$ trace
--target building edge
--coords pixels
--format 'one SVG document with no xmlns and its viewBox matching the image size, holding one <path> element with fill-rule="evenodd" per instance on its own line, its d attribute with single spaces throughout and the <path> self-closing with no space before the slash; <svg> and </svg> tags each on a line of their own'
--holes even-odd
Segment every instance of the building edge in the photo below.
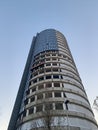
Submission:
<svg viewBox="0 0 98 130">
<path fill-rule="evenodd" d="M 8 124 L 8 129 L 6 130 L 14 130 L 15 129 L 18 116 L 19 111 L 20 109 L 21 103 L 25 88 L 26 83 L 28 76 L 28 72 L 30 67 L 31 61 L 30 63 L 33 53 L 32 49 L 33 50 L 34 49 L 34 45 L 36 40 L 36 37 L 33 37 L 33 38 L 30 49 L 26 63 L 24 71 L 22 77 L 18 92 L 17 91 L 17 95 L 13 109 L 12 114 L 10 118 L 9 125 Z"/>
</svg>

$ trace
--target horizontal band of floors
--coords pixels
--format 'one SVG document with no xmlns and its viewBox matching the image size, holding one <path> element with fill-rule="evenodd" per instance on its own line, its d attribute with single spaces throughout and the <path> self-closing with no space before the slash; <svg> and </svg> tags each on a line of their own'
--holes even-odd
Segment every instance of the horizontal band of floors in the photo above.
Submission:
<svg viewBox="0 0 98 130">
<path fill-rule="evenodd" d="M 61 57 L 61 59 L 65 59 L 65 60 L 67 59 L 64 57 L 68 57 L 73 63 L 73 60 L 70 54 L 66 53 L 64 54 L 60 53 L 60 52 L 59 50 L 59 55 L 60 55 L 62 56 L 58 56 L 60 60 Z"/>
<path fill-rule="evenodd" d="M 59 80 L 63 82 L 63 81 L 67 81 L 77 84 L 79 88 L 80 87 L 83 88 L 83 86 L 81 82 L 79 81 L 74 77 L 72 77 L 67 74 L 65 75 L 66 74 L 63 75 L 58 72 L 50 72 L 46 73 L 40 74 L 31 79 L 30 81 L 32 81 L 38 78 L 47 76 L 51 75 L 49 76 L 53 75 L 66 76 L 66 79 L 56 78 L 57 82 Z M 43 79 L 44 81 L 47 80 L 52 80 L 50 81 L 54 80 L 55 80 L 55 79 L 51 77 L 51 79 L 47 79 L 45 78 Z M 43 82 L 42 80 L 41 81 L 37 81 L 37 82 L 31 84 L 35 84 L 42 81 Z M 70 78 L 72 79 L 67 79 L 67 77 Z M 74 80 L 74 81 L 73 82 L 73 80 Z"/>
<path fill-rule="evenodd" d="M 23 124 L 24 123 L 29 121 L 32 120 L 43 118 L 48 116 L 53 117 L 58 117 L 56 116 L 60 117 L 58 116 L 62 117 L 66 117 L 68 114 L 69 119 L 72 118 L 78 118 L 89 121 L 96 125 L 98 127 L 94 118 L 88 116 L 88 115 L 81 113 L 72 111 L 62 110 L 50 110 L 52 111 L 47 112 L 49 111 L 45 112 L 39 112 L 28 116 L 24 117 L 21 121 L 17 122 L 17 127 Z"/>
<path fill-rule="evenodd" d="M 51 56 L 55 54 L 57 56 L 58 55 L 59 56 L 59 51 L 58 48 L 57 49 L 46 49 L 46 50 L 42 50 L 38 53 L 36 55 L 34 55 L 34 58 L 35 60 L 39 59 L 39 58 L 44 56 L 44 57 L 47 57 L 51 55 Z M 69 51 L 66 51 L 66 54 L 70 56 Z M 51 54 L 52 54 L 52 55 Z"/>
<path fill-rule="evenodd" d="M 42 93 L 51 92 L 59 92 L 57 91 L 62 92 L 71 93 L 79 96 L 83 98 L 89 103 L 88 99 L 87 99 L 86 95 L 82 94 L 81 92 L 70 89 L 66 88 L 56 87 L 53 87 L 49 88 L 44 88 L 40 90 L 38 90 L 29 94 L 28 96 L 27 94 L 27 98 L 34 96 L 32 95 L 37 95 Z"/>
<path fill-rule="evenodd" d="M 58 67 L 58 66 L 46 66 L 43 68 L 44 71 L 43 72 L 45 74 L 45 73 L 49 73 L 49 72 L 45 72 L 45 70 L 49 68 L 49 69 L 55 69 L 55 68 L 59 70 L 57 72 L 56 71 L 53 71 L 54 70 L 50 71 L 50 73 L 57 73 L 58 72 L 59 73 L 65 75 L 65 74 L 68 74 L 76 78 L 77 80 L 79 80 L 79 82 L 81 82 L 81 80 L 80 77 L 77 75 L 77 73 L 75 73 L 72 69 L 69 69 L 68 67 L 63 67 L 63 66 L 60 66 Z M 69 71 L 68 72 L 64 72 L 63 70 Z M 40 71 L 40 69 L 37 72 Z M 33 72 L 32 74 L 36 72 Z M 40 72 L 39 75 L 40 75 Z M 68 72 L 70 72 L 68 73 Z M 37 76 L 38 76 L 38 75 Z"/>
<path fill-rule="evenodd" d="M 43 73 L 39 73 L 38 72 L 42 69 L 39 69 L 36 71 L 32 72 L 32 74 L 36 73 L 38 73 L 36 76 L 35 77 L 39 75 L 45 74 L 46 73 L 50 73 L 45 71 L 47 70 L 45 69 L 58 69 L 58 71 L 56 72 L 63 74 L 70 72 L 68 73 L 71 74 L 71 75 L 76 77 L 80 82 L 82 82 L 78 74 L 76 73 L 71 69 L 60 66 L 59 65 L 59 69 L 58 66 L 47 66 L 43 68 L 44 72 L 43 70 Z M 68 71 L 69 72 L 64 72 L 64 71 Z M 52 71 L 50 72 L 54 72 L 56 71 Z M 61 70 L 61 71 L 60 72 L 60 70 Z"/>
<path fill-rule="evenodd" d="M 69 51 L 68 47 L 67 46 L 67 42 L 66 44 L 64 40 L 57 39 L 58 46 L 63 46 L 61 47 L 67 48 L 65 49 Z"/>
<path fill-rule="evenodd" d="M 68 53 L 64 53 L 62 54 L 62 53 L 60 53 L 60 51 L 59 51 L 59 55 L 62 55 L 57 57 L 59 57 L 59 59 L 65 59 L 65 60 L 68 60 L 65 57 L 68 57 L 69 59 L 71 59 L 69 60 L 71 62 L 72 61 L 73 64 L 73 60 L 71 54 Z M 71 60 L 71 61 L 70 60 Z"/>
<path fill-rule="evenodd" d="M 67 55 L 71 56 L 71 54 L 67 48 L 62 49 L 64 48 L 60 45 L 57 47 L 59 48 L 59 52 L 61 52 L 62 50 L 63 54 L 67 54 Z"/>
<path fill-rule="evenodd" d="M 78 74 L 74 71 L 72 70 L 74 69 L 69 69 L 67 66 L 66 68 L 62 66 L 47 66 L 43 68 L 44 70 L 49 69 L 59 69 L 58 73 L 59 71 L 60 73 L 60 69 L 62 73 L 64 73 L 64 69 L 65 70 L 76 76 L 80 81 L 81 82 L 82 82 Z M 33 74 L 41 70 L 39 69 L 33 72 L 31 73 Z M 52 72 L 54 72 L 53 70 Z M 45 71 L 44 73 L 46 73 Z M 48 72 L 47 71 L 47 73 L 48 73 Z"/>
<path fill-rule="evenodd" d="M 25 109 L 32 108 L 30 107 L 35 106 L 47 103 L 55 103 L 59 102 L 60 104 L 60 102 L 65 104 L 65 98 L 46 98 L 48 99 L 44 98 L 46 99 L 37 100 L 34 102 L 32 102 L 26 105 L 25 108 Z M 90 105 L 88 105 L 88 104 L 81 101 L 76 100 L 71 98 L 67 98 L 70 102 L 70 104 L 75 104 L 79 106 L 81 106 L 85 108 L 93 114 L 91 115 L 94 115 L 91 109 L 90 110 Z"/>
<path fill-rule="evenodd" d="M 59 44 L 58 51 L 60 54 L 65 54 L 65 53 L 71 56 L 72 60 L 73 58 L 71 52 L 68 47 L 68 50 L 66 47 L 65 50 L 63 46 L 62 48 Z"/>
<path fill-rule="evenodd" d="M 48 60 L 50 61 L 44 61 L 44 64 L 51 63 L 56 63 L 61 64 L 58 66 L 62 66 L 60 65 L 62 64 L 66 65 L 70 67 L 75 71 L 76 71 L 77 74 L 77 71 L 75 70 L 77 70 L 75 66 L 73 65 L 75 64 L 73 64 L 67 60 L 62 61 L 58 60 L 50 60 L 52 61 Z M 35 66 L 36 67 L 39 65 Z M 33 68 L 34 68 L 34 67 L 33 66 Z"/>
<path fill-rule="evenodd" d="M 31 84 L 29 87 L 29 88 L 33 88 L 35 86 L 42 84 L 52 82 L 63 83 L 67 84 L 65 83 L 73 85 L 80 89 L 81 90 L 85 93 L 85 91 L 83 87 L 81 86 L 83 85 L 80 85 L 75 82 L 69 81 L 71 80 L 67 80 L 63 79 L 65 80 L 61 79 L 45 79 L 47 80 L 36 82 L 35 84 Z"/>
<path fill-rule="evenodd" d="M 71 72 L 77 76 L 80 80 L 82 82 L 79 75 L 74 71 L 71 69 L 60 66 L 61 71 L 63 68 L 63 70 L 67 70 L 67 71 Z"/>
<path fill-rule="evenodd" d="M 63 76 L 61 77 L 65 76 L 73 79 L 80 83 L 82 86 L 81 80 L 76 76 L 69 73 L 59 72 L 61 71 L 54 72 L 56 71 L 52 71 L 48 72 L 45 72 L 37 75 L 30 79 L 30 81 L 31 81 L 42 76 L 53 75 L 53 74 Z"/>
<path fill-rule="evenodd" d="M 65 50 L 64 49 L 62 50 L 59 49 L 59 53 L 61 54 L 65 54 Z M 73 60 L 74 67 L 75 66 L 76 66 L 73 58 L 70 52 L 70 55 Z"/>
<path fill-rule="evenodd" d="M 71 56 L 70 52 L 68 51 L 70 50 L 66 51 L 65 48 L 66 47 L 64 47 L 59 44 L 58 47 L 59 51 L 62 51 L 68 55 Z"/>
<path fill-rule="evenodd" d="M 72 60 L 70 61 L 73 61 L 72 57 L 69 55 L 65 53 L 66 54 L 62 54 L 57 52 L 55 55 L 52 53 L 48 53 L 47 55 L 47 53 L 43 55 L 39 55 L 39 57 L 35 58 L 33 64 L 34 64 L 39 61 L 43 60 L 47 60 L 49 57 L 51 60 L 55 58 L 60 59 L 64 59 L 66 61 L 67 60 L 68 61 Z M 67 59 L 69 58 L 70 60 Z M 71 63 L 72 63 L 73 62 L 71 62 Z"/>
<path fill-rule="evenodd" d="M 71 63 L 68 61 L 63 62 L 65 61 L 60 61 L 60 60 L 55 63 L 58 63 L 60 64 L 60 67 L 65 67 L 65 69 L 67 65 L 67 67 L 71 67 L 69 68 L 71 69 L 77 74 L 78 74 L 77 71 L 76 67 Z M 53 61 L 52 60 L 52 62 L 53 62 Z"/>
<path fill-rule="evenodd" d="M 59 61 L 63 61 L 62 60 L 65 62 L 66 61 L 74 65 L 74 63 L 72 59 L 71 58 L 69 59 L 61 57 L 57 59 L 59 59 Z M 69 57 L 68 56 L 68 58 L 69 58 Z"/>
<path fill-rule="evenodd" d="M 69 49 L 68 49 L 60 44 L 58 42 L 58 47 L 59 51 L 62 50 L 64 50 L 64 52 L 69 52 L 67 53 L 71 55 Z M 66 50 L 65 51 L 65 49 L 66 49 Z"/>
<path fill-rule="evenodd" d="M 61 60 L 57 61 L 57 63 L 60 63 L 61 68 L 63 63 L 63 65 L 66 65 L 70 67 L 77 73 L 77 69 L 76 68 L 73 64 L 68 61 L 59 61 Z"/>
</svg>

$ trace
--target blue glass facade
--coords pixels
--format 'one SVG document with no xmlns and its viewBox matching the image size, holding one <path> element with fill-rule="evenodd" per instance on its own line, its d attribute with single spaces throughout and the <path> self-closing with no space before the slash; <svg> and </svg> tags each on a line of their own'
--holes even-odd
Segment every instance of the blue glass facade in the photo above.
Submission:
<svg viewBox="0 0 98 130">
<path fill-rule="evenodd" d="M 50 30 L 45 30 L 38 34 L 37 34 L 35 47 L 34 48 L 34 55 L 35 55 L 43 51 L 52 50 L 58 50 L 58 46 L 57 42 L 56 33 L 54 29 L 48 29 Z"/>
</svg>

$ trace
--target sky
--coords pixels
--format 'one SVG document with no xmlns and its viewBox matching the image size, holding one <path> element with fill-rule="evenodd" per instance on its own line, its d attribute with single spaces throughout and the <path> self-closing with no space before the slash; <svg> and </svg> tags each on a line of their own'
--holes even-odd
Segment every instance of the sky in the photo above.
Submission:
<svg viewBox="0 0 98 130">
<path fill-rule="evenodd" d="M 16 97 L 23 72 L 33 36 L 35 36 L 37 32 L 40 32 L 45 29 L 52 28 L 56 29 L 63 33 L 67 40 L 74 59 L 80 75 L 91 105 L 92 106 L 94 100 L 98 94 L 98 0 L 15 0 L 17 1 L 11 0 L 1 0 L 0 3 L 0 130 L 7 130 L 7 128 L 10 118 Z M 97 115 L 98 111 L 94 113 Z"/>
</svg>

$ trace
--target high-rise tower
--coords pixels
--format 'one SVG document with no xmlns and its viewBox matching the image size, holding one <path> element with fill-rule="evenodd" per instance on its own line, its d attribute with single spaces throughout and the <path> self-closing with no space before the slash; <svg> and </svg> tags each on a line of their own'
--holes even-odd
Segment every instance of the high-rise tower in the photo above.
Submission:
<svg viewBox="0 0 98 130">
<path fill-rule="evenodd" d="M 8 128 L 8 130 L 98 130 L 98 127 L 94 118 L 94 115 L 92 111 L 85 91 L 81 80 L 73 59 L 66 40 L 63 34 L 60 33 L 60 32 L 53 29 L 47 29 L 37 34 L 37 36 L 33 38 L 25 69 L 23 75 L 21 82 L 16 100 L 10 121 Z"/>
</svg>

